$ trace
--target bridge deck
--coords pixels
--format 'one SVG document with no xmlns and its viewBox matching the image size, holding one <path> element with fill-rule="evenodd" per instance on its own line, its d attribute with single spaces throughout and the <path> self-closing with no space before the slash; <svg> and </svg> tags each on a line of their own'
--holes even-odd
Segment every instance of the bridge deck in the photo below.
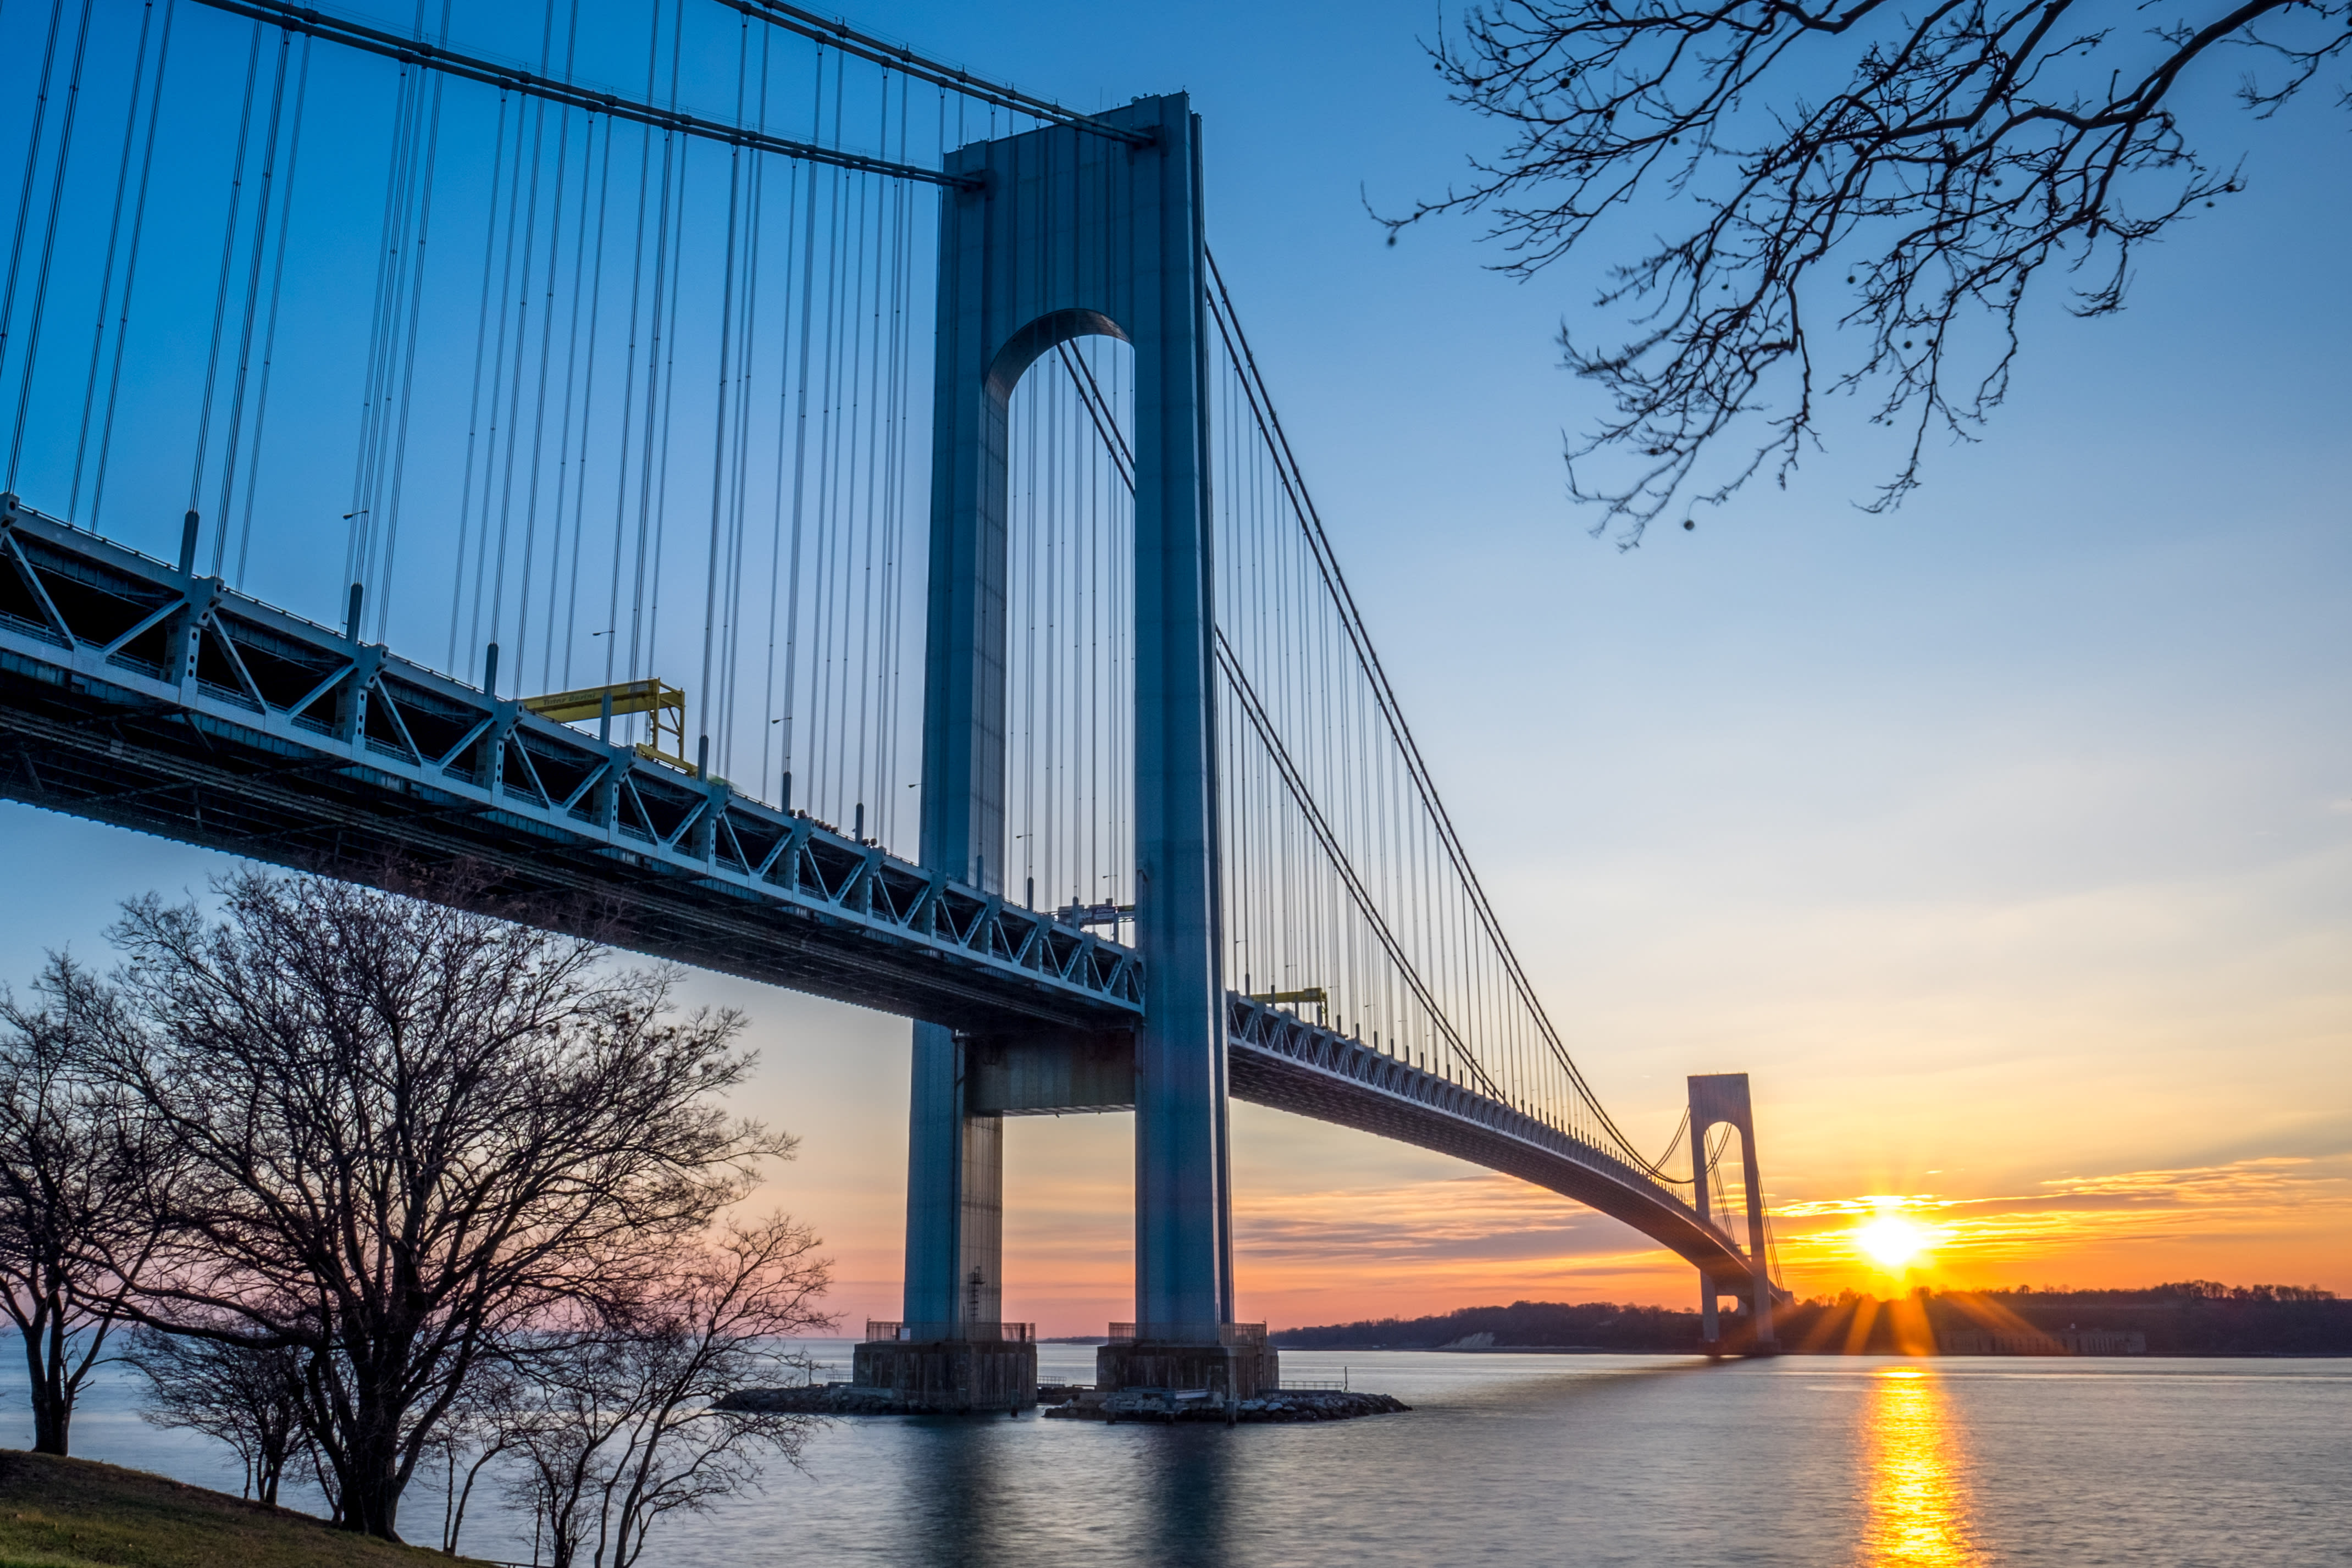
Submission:
<svg viewBox="0 0 2352 1568">
<path fill-rule="evenodd" d="M 1752 1271 L 1744 1253 L 1672 1190 L 1610 1154 L 1494 1100 L 1287 1013 L 1233 995 L 1229 999 L 1229 1077 L 1234 1097 L 1430 1148 L 1550 1189 L 1626 1223 L 1710 1274 L 1725 1290 L 1746 1289 Z"/>
<path fill-rule="evenodd" d="M 1124 1030 L 1141 1016 L 1140 970 L 1132 950 L 931 873 L 798 812 L 777 810 L 613 745 L 0 497 L 0 796 L 285 865 L 376 882 L 412 863 L 471 860 L 490 878 L 484 895 L 536 921 L 642 952 L 983 1034 Z M 1622 1161 L 1504 1104 L 1237 994 L 1229 998 L 1230 1087 L 1236 1097 L 1417 1145 L 1526 1179 L 1621 1219 L 1734 1288 L 1750 1270 L 1739 1250 L 1667 1188 Z"/>
<path fill-rule="evenodd" d="M 1141 1015 L 1140 971 L 1129 949 L 916 866 L 802 813 L 777 810 L 573 728 L 0 497 L 0 796 L 301 869 L 373 881 L 407 863 L 472 860 L 492 879 L 487 895 L 541 924 L 584 930 L 638 951 L 960 1028 L 1121 1027 Z"/>
</svg>

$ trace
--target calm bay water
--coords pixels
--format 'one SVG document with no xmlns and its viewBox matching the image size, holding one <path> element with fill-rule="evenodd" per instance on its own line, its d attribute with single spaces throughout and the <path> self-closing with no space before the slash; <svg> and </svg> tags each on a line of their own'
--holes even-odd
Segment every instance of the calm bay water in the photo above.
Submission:
<svg viewBox="0 0 2352 1568">
<path fill-rule="evenodd" d="M 1804 1357 L 1715 1366 L 1676 1357 L 1286 1352 L 1285 1374 L 1393 1393 L 1416 1407 L 1411 1415 L 1319 1425 L 1173 1428 L 1024 1419 L 837 1421 L 810 1442 L 804 1472 L 779 1471 L 765 1494 L 665 1525 L 648 1554 L 665 1564 L 1210 1565 L 1528 1563 L 1713 1565 L 2352 1564 L 2352 1361 L 1945 1360 Z M 237 1475 L 216 1447 L 143 1427 L 124 1385 L 110 1382 L 78 1418 L 76 1452 L 236 1490 Z M 466 1527 L 467 1552 L 528 1559 L 529 1522 L 498 1513 L 494 1501 Z M 441 1500 L 426 1488 L 411 1493 L 403 1527 L 414 1541 L 435 1540 Z M 1091 1381 L 1091 1349 L 1043 1346 L 1045 1377 Z M 846 1342 L 814 1342 L 817 1355 L 845 1368 Z M 24 1424 L 20 1394 L 5 1406 L 9 1426 Z"/>
</svg>

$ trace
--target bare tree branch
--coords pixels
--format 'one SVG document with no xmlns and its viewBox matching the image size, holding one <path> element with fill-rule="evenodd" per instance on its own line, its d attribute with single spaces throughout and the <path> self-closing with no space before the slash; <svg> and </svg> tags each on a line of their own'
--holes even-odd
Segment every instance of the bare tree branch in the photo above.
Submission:
<svg viewBox="0 0 2352 1568">
<path fill-rule="evenodd" d="M 2194 74 L 2247 56 L 2273 74 L 2244 77 L 2238 97 L 2256 115 L 2268 117 L 2352 45 L 2352 0 L 2212 0 L 2195 20 L 2163 20 L 2152 0 L 1935 0 L 1907 11 L 1880 0 L 1822 7 L 1783 0 L 1497 0 L 1473 10 L 1432 52 L 1456 100 L 1501 123 L 1510 141 L 1465 187 L 1383 221 L 1391 235 L 1440 213 L 1479 212 L 1508 252 L 1502 271 L 1528 277 L 1559 261 L 1638 200 L 1671 198 L 1691 226 L 1610 267 L 1597 304 L 1626 319 L 1623 340 L 1594 348 L 1561 332 L 1566 364 L 1606 390 L 1612 412 L 1568 449 L 1571 491 L 1630 549 L 1653 521 L 1695 505 L 1720 505 L 1759 472 L 1783 482 L 1818 434 L 1822 393 L 1864 393 L 1874 422 L 1903 432 L 1906 452 L 1869 510 L 1895 507 L 1919 484 L 1923 447 L 1932 434 L 1969 440 L 2011 389 L 2022 301 L 2046 267 L 2074 277 L 2070 309 L 2084 317 L 2121 309 L 2137 248 L 2242 183 L 2198 158 L 2174 116 L 2180 88 Z M 1703 465 L 1727 442 L 1736 454 Z"/>
<path fill-rule="evenodd" d="M 308 1456 L 309 1443 L 302 1425 L 302 1375 L 299 1354 L 291 1349 L 257 1350 L 239 1344 L 141 1328 L 121 1358 L 147 1378 L 150 1397 L 142 1417 L 158 1427 L 194 1431 L 229 1445 L 244 1466 L 246 1494 L 274 1507 L 288 1462 Z"/>
<path fill-rule="evenodd" d="M 798 1464 L 803 1445 L 820 1417 L 771 1412 L 735 1412 L 712 1407 L 725 1395 L 806 1364 L 788 1348 L 791 1337 L 832 1325 L 817 1304 L 831 1278 L 813 1232 L 779 1214 L 756 1224 L 730 1223 L 673 1252 L 669 1267 L 634 1301 L 609 1301 L 575 1325 L 519 1343 L 512 1354 L 529 1393 L 513 1408 L 509 1440 L 528 1461 L 509 1490 L 541 1521 L 553 1568 L 631 1568 L 642 1560 L 652 1528 L 671 1512 L 701 1511 L 759 1485 L 767 1460 Z"/>
</svg>

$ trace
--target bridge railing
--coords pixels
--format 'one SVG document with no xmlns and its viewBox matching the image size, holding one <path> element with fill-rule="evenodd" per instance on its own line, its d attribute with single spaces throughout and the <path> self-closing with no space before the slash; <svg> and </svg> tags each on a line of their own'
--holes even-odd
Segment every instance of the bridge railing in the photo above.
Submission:
<svg viewBox="0 0 2352 1568">
<path fill-rule="evenodd" d="M 1108 1325 L 1107 1339 L 1114 1344 L 1156 1342 L 1188 1344 L 1216 1343 L 1230 1345 L 1264 1344 L 1268 1335 L 1265 1322 L 1147 1324 L 1114 1322 Z"/>
<path fill-rule="evenodd" d="M 1005 1322 L 937 1322 L 866 1320 L 865 1339 L 868 1342 L 883 1341 L 906 1342 L 960 1341 L 984 1343 L 1034 1343 L 1035 1336 L 1035 1323 Z"/>
</svg>

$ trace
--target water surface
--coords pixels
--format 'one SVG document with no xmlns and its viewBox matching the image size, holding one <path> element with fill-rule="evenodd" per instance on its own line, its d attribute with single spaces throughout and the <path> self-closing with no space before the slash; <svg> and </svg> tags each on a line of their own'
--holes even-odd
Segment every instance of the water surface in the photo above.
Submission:
<svg viewBox="0 0 2352 1568">
<path fill-rule="evenodd" d="M 1318 1425 L 1166 1427 L 1003 1418 L 836 1421 L 810 1442 L 803 1472 L 780 1469 L 763 1494 L 665 1524 L 647 1555 L 667 1564 L 1069 1565 L 1521 1564 L 1736 1565 L 2352 1565 L 2352 1361 L 1799 1358 L 1716 1365 L 1678 1357 L 1289 1352 L 1285 1374 L 1393 1393 L 1416 1407 L 1411 1415 Z M 78 1425 L 76 1452 L 236 1490 L 238 1474 L 218 1446 L 144 1427 L 119 1382 L 98 1390 Z M 529 1521 L 500 1513 L 493 1498 L 465 1533 L 467 1552 L 528 1559 Z M 1091 1381 L 1090 1348 L 1043 1346 L 1045 1377 Z M 441 1500 L 424 1487 L 404 1507 L 404 1533 L 436 1541 Z M 846 1342 L 814 1342 L 818 1355 L 845 1368 Z M 21 1392 L 0 1409 L 24 1426 Z"/>
</svg>

